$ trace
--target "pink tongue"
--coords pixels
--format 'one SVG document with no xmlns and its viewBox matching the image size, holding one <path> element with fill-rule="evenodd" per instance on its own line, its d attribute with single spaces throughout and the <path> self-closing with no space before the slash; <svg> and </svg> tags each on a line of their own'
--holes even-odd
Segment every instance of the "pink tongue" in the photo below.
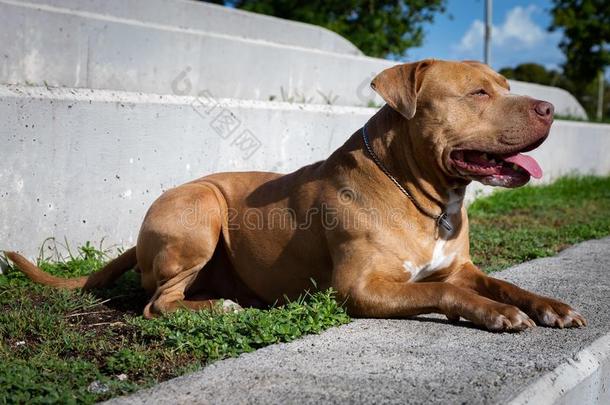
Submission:
<svg viewBox="0 0 610 405">
<path fill-rule="evenodd" d="M 535 159 L 529 156 L 521 154 L 518 154 L 504 158 L 502 159 L 506 161 L 515 164 L 519 166 L 525 170 L 533 177 L 537 179 L 542 178 L 542 170 L 539 165 Z"/>
</svg>

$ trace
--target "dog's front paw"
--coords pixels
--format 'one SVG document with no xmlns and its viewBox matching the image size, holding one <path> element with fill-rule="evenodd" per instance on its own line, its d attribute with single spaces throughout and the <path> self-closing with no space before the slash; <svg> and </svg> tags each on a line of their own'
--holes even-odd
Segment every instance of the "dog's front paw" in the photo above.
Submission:
<svg viewBox="0 0 610 405">
<path fill-rule="evenodd" d="M 533 316 L 539 324 L 544 326 L 564 328 L 565 327 L 580 327 L 588 325 L 586 319 L 580 314 L 568 305 L 556 300 L 548 298 L 543 298 L 531 304 L 531 316 Z"/>
<path fill-rule="evenodd" d="M 487 310 L 483 318 L 484 319 L 483 326 L 491 331 L 500 332 L 518 332 L 536 326 L 535 322 L 526 314 L 514 306 L 502 304 L 498 304 L 493 306 Z"/>
</svg>

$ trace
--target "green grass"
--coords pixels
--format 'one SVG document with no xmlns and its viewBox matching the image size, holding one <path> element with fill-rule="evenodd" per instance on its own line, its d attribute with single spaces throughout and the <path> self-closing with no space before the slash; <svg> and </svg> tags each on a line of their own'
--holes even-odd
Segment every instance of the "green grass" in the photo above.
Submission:
<svg viewBox="0 0 610 405">
<path fill-rule="evenodd" d="M 527 186 L 519 189 L 497 192 L 490 196 L 476 200 L 469 208 L 471 243 L 471 252 L 474 262 L 488 272 L 496 271 L 514 264 L 541 257 L 553 255 L 568 246 L 585 240 L 599 238 L 610 234 L 610 177 L 567 177 L 559 180 L 548 186 Z"/>
<path fill-rule="evenodd" d="M 11 269 L 4 277 L 0 276 L 0 403 L 91 403 L 127 393 L 194 370 L 211 361 L 238 355 L 274 343 L 291 341 L 305 334 L 318 333 L 330 327 L 347 323 L 350 319 L 334 298 L 332 291 L 318 292 L 286 305 L 267 310 L 247 309 L 241 312 L 225 314 L 218 311 L 189 312 L 182 310 L 161 319 L 145 320 L 140 315 L 146 299 L 139 287 L 135 273 L 127 273 L 114 288 L 93 293 L 63 291 L 33 284 L 17 271 Z M 101 266 L 107 258 L 104 253 L 88 245 L 78 250 L 79 254 L 59 262 L 41 261 L 40 265 L 51 273 L 71 276 L 85 274 Z M 104 392 L 95 392 L 93 383 Z"/>
<path fill-rule="evenodd" d="M 127 393 L 197 369 L 208 362 L 248 352 L 272 343 L 291 341 L 307 333 L 317 333 L 327 328 L 349 322 L 349 318 L 330 291 L 319 292 L 287 305 L 268 310 L 248 309 L 240 313 L 194 312 L 181 311 L 160 319 L 144 320 L 140 315 L 147 298 L 138 286 L 137 275 L 132 272 L 125 274 L 115 287 L 93 293 L 61 291 L 31 283 L 19 272 L 11 269 L 0 278 L 0 403 L 91 403 Z M 478 200 L 469 207 L 473 261 L 488 271 L 493 271 L 534 258 L 552 255 L 569 245 L 589 239 L 610 235 L 610 177 L 563 178 L 552 185 L 498 192 Z M 39 264 L 47 271 L 64 276 L 83 275 L 100 267 L 108 258 L 105 252 L 88 244 L 63 260 L 41 260 Z"/>
</svg>

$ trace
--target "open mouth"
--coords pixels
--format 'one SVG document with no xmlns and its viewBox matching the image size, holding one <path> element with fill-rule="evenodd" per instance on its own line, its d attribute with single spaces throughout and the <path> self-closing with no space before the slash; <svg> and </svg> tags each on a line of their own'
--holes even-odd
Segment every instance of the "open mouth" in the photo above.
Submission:
<svg viewBox="0 0 610 405">
<path fill-rule="evenodd" d="M 456 170 L 462 175 L 487 185 L 509 187 L 518 187 L 527 183 L 531 177 L 538 178 L 542 178 L 542 170 L 536 160 L 530 156 L 521 153 L 503 154 L 495 154 L 487 152 L 472 150 L 456 150 L 451 153 L 451 160 Z M 534 148 L 527 148 L 530 150 Z"/>
</svg>

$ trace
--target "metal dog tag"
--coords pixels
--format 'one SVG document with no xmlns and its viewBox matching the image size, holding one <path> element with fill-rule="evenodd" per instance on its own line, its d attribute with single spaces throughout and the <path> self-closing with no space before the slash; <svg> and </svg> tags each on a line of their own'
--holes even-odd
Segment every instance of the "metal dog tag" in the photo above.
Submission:
<svg viewBox="0 0 610 405">
<path fill-rule="evenodd" d="M 453 227 L 447 218 L 447 213 L 443 212 L 438 218 L 437 223 L 444 228 L 449 232 L 451 232 L 453 231 Z"/>
</svg>

